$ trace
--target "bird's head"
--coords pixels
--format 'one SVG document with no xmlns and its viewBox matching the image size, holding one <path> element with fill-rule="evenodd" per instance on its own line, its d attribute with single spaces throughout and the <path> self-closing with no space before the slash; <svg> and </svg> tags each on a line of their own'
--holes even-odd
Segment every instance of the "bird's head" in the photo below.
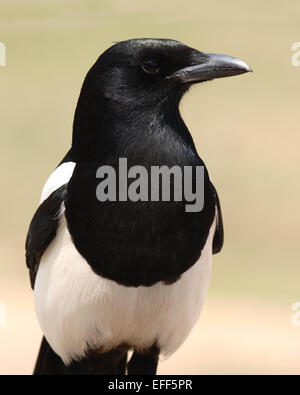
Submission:
<svg viewBox="0 0 300 395">
<path fill-rule="evenodd" d="M 171 111 L 173 117 L 182 96 L 192 84 L 249 72 L 251 68 L 244 62 L 230 56 L 198 51 L 177 41 L 168 39 L 148 39 L 132 39 L 116 43 L 102 54 L 88 73 L 84 82 L 76 111 L 74 123 L 74 133 L 87 135 L 101 132 L 103 134 L 107 128 L 111 131 L 114 127 L 113 122 L 117 122 L 117 127 L 122 123 L 125 128 L 127 123 L 134 122 L 140 125 L 148 119 L 155 113 Z"/>
<path fill-rule="evenodd" d="M 128 104 L 143 105 L 155 104 L 162 101 L 172 95 L 180 95 L 193 84 L 219 78 L 237 75 L 251 71 L 250 67 L 244 62 L 231 56 L 201 52 L 174 40 L 164 39 L 151 39 L 133 39 L 117 43 L 102 54 L 90 71 L 91 81 L 97 90 L 97 86 L 106 98 L 124 105 Z"/>
</svg>

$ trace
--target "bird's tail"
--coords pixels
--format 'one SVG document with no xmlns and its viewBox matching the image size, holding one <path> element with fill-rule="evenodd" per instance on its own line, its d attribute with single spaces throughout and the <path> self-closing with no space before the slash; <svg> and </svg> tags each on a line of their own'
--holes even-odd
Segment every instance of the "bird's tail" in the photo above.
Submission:
<svg viewBox="0 0 300 395">
<path fill-rule="evenodd" d="M 65 375 L 67 368 L 64 364 L 62 360 L 52 349 L 45 338 L 43 337 L 40 348 L 37 360 L 33 374 L 36 375 Z"/>
<path fill-rule="evenodd" d="M 120 346 L 115 349 L 105 353 L 97 355 L 97 354 L 86 357 L 79 361 L 75 361 L 66 367 L 61 359 L 53 350 L 45 338 L 43 337 L 38 356 L 33 375 L 88 375 L 111 374 L 125 375 L 127 360 L 127 354 L 128 346 Z"/>
</svg>

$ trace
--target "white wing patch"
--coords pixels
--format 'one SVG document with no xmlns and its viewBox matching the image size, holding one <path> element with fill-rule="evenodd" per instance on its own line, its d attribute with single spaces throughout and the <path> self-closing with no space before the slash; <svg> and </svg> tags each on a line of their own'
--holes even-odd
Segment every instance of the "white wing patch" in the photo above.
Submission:
<svg viewBox="0 0 300 395">
<path fill-rule="evenodd" d="M 76 163 L 72 162 L 67 162 L 62 164 L 57 168 L 55 170 L 50 176 L 46 182 L 43 188 L 41 196 L 40 204 L 50 196 L 52 192 L 53 192 L 60 187 L 69 181 L 73 173 Z"/>
</svg>

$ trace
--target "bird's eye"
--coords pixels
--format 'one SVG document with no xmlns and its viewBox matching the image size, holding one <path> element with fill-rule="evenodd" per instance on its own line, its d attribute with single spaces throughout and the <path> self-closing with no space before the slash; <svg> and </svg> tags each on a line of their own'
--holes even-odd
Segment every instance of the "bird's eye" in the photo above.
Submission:
<svg viewBox="0 0 300 395">
<path fill-rule="evenodd" d="M 157 62 L 152 60 L 150 60 L 143 63 L 142 66 L 143 71 L 144 71 L 149 74 L 154 74 L 158 73 L 159 69 L 159 66 Z"/>
</svg>

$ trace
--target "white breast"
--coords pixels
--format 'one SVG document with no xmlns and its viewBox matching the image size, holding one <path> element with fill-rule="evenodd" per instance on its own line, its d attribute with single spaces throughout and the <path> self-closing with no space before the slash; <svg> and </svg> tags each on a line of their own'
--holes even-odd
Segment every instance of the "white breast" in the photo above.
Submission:
<svg viewBox="0 0 300 395">
<path fill-rule="evenodd" d="M 96 275 L 74 246 L 67 228 L 62 207 L 62 219 L 56 236 L 46 250 L 42 258 L 36 279 L 34 292 L 37 315 L 42 329 L 47 340 L 56 353 L 61 357 L 66 364 L 73 359 L 78 359 L 84 356 L 88 346 L 94 348 L 108 350 L 120 344 L 125 343 L 140 349 L 148 348 L 156 342 L 164 356 L 168 356 L 175 352 L 188 335 L 199 316 L 209 283 L 212 257 L 212 242 L 215 226 L 215 221 L 210 230 L 209 236 L 200 258 L 178 281 L 170 285 L 159 283 L 149 287 L 126 287 Z"/>
</svg>

